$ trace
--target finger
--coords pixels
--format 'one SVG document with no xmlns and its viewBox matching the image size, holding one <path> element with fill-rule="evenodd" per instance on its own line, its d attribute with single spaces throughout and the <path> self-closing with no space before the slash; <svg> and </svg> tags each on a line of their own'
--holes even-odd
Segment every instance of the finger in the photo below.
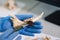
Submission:
<svg viewBox="0 0 60 40">
<path fill-rule="evenodd" d="M 40 25 L 32 25 L 34 26 L 30 28 L 38 29 L 42 29 L 44 27 Z"/>
<path fill-rule="evenodd" d="M 33 25 L 41 25 L 41 22 L 37 21 L 33 23 L 35 24 Z"/>
<path fill-rule="evenodd" d="M 9 40 L 13 40 L 19 33 L 17 32 L 15 32 L 11 34 L 7 39 Z"/>
<path fill-rule="evenodd" d="M 4 29 L 2 30 L 8 30 L 6 29 L 12 28 L 11 23 L 9 21 L 5 21 L 3 24 L 2 28 Z"/>
<path fill-rule="evenodd" d="M 27 28 L 29 29 L 25 29 L 25 31 L 32 33 L 41 33 L 41 30 L 39 29 L 35 29 Z"/>
<path fill-rule="evenodd" d="M 44 27 L 40 25 L 34 25 L 32 26 L 26 26 L 25 29 L 31 28 L 32 29 L 42 29 Z"/>
<path fill-rule="evenodd" d="M 20 15 L 16 15 L 18 19 L 23 20 L 33 17 L 33 15 L 27 14 L 22 14 Z"/>
<path fill-rule="evenodd" d="M 34 36 L 34 34 L 26 31 L 23 30 L 25 29 L 23 29 L 18 32 L 21 34 L 30 36 Z"/>
</svg>

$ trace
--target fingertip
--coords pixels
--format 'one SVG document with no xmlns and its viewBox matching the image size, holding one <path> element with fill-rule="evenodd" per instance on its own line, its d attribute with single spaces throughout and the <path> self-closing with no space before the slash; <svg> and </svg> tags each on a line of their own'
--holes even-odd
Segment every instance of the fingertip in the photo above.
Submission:
<svg viewBox="0 0 60 40">
<path fill-rule="evenodd" d="M 39 29 L 33 29 L 29 28 L 24 31 L 26 31 L 32 33 L 40 33 L 42 31 Z"/>
<path fill-rule="evenodd" d="M 26 26 L 25 29 L 31 28 L 32 29 L 42 29 L 44 27 L 40 25 L 34 25 L 32 26 Z"/>
<path fill-rule="evenodd" d="M 40 25 L 34 25 L 33 27 L 36 29 L 42 29 L 44 27 Z"/>
<path fill-rule="evenodd" d="M 37 21 L 33 23 L 35 24 L 33 25 L 41 25 L 41 22 Z"/>
<path fill-rule="evenodd" d="M 23 35 L 32 36 L 34 36 L 34 34 L 23 30 L 20 30 L 19 33 Z"/>
</svg>

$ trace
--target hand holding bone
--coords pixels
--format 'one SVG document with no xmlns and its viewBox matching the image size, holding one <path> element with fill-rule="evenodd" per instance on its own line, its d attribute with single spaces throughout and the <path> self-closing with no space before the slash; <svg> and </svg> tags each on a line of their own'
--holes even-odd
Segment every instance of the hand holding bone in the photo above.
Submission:
<svg viewBox="0 0 60 40">
<path fill-rule="evenodd" d="M 13 20 L 12 22 L 10 18 L 13 18 L 15 20 L 14 17 L 8 16 L 6 17 L 0 18 L 0 32 L 4 32 L 2 35 L 4 36 L 0 36 L 0 38 L 5 39 L 3 40 L 8 39 L 8 40 L 11 39 L 12 40 L 16 35 L 20 34 L 31 36 L 34 36 L 34 33 L 41 33 L 41 29 L 42 29 L 41 23 L 36 21 L 34 23 L 33 21 L 33 26 L 28 25 L 25 26 L 21 29 L 17 31 L 18 33 L 18 34 L 15 32 L 14 31 L 14 27 L 15 23 L 14 25 L 15 21 L 13 23 Z M 25 25 L 25 23 L 28 24 L 26 23 L 27 21 L 26 20 L 31 21 L 32 15 L 23 14 L 17 15 L 16 16 L 16 17 L 19 21 L 16 22 L 22 21 L 20 22 L 24 22 Z M 38 16 L 37 20 L 39 18 Z M 28 20 L 28 19 L 29 19 L 30 20 Z M 18 23 L 17 22 L 17 24 L 18 24 Z M 19 25 L 20 25 L 20 24 L 19 23 Z M 19 28 L 19 27 L 18 26 L 18 28 Z"/>
<path fill-rule="evenodd" d="M 22 25 L 28 24 L 32 26 L 32 23 L 36 21 L 42 17 L 44 13 L 43 11 L 42 14 L 35 18 L 30 18 L 23 21 L 19 20 L 17 17 L 12 14 L 9 15 L 13 17 L 11 19 L 13 22 L 14 28 L 17 30 L 22 27 L 24 26 Z"/>
</svg>

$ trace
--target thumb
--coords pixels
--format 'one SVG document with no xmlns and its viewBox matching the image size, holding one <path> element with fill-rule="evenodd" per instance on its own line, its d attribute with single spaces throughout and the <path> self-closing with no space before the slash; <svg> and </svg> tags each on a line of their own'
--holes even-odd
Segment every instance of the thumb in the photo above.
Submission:
<svg viewBox="0 0 60 40">
<path fill-rule="evenodd" d="M 23 14 L 19 15 L 16 15 L 16 16 L 18 19 L 23 21 L 24 20 L 30 18 L 34 17 L 33 16 L 32 14 Z"/>
</svg>

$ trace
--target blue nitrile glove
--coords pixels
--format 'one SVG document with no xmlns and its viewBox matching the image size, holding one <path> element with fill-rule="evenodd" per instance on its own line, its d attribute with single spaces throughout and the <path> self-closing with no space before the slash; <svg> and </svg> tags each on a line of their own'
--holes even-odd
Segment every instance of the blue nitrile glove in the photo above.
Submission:
<svg viewBox="0 0 60 40">
<path fill-rule="evenodd" d="M 32 26 L 28 26 L 28 25 L 24 28 L 18 31 L 18 33 L 25 35 L 34 36 L 34 33 L 40 33 L 42 31 L 39 31 L 43 28 L 42 27 L 40 22 L 34 22 L 34 25 Z M 9 19 L 12 17 L 7 16 L 9 17 L 5 17 L 1 19 L 1 23 L 0 24 L 1 24 L 0 28 L 1 30 L 0 31 L 5 31 L 10 29 L 11 27 L 13 29 L 12 21 Z M 17 18 L 21 20 L 24 20 L 32 17 L 32 15 L 29 15 L 23 14 L 21 15 L 17 15 Z M 12 29 L 12 31 L 13 31 L 13 30 Z M 8 34 L 8 33 L 7 32 L 7 34 Z"/>
<path fill-rule="evenodd" d="M 27 25 L 26 27 L 20 30 L 19 29 L 19 33 L 25 35 L 34 36 L 34 33 L 41 33 L 41 31 L 42 27 L 40 22 L 34 22 L 34 25 L 32 26 Z"/>
<path fill-rule="evenodd" d="M 1 35 L 0 36 L 0 40 L 13 40 L 13 39 L 17 40 L 21 40 L 22 38 L 18 31 L 14 32 L 12 31 L 15 31 L 11 28 L 7 30 Z M 18 36 L 18 37 L 17 38 L 17 36 Z"/>
<path fill-rule="evenodd" d="M 34 34 L 32 33 L 40 33 L 41 32 L 40 29 L 42 29 L 41 23 L 39 22 L 34 22 L 34 25 L 32 26 L 28 26 L 28 25 L 24 28 L 19 31 L 20 34 L 28 35 L 33 36 Z M 10 28 L 12 28 L 13 24 L 12 26 L 12 21 L 9 19 L 12 17 L 8 16 L 0 19 L 1 20 L 0 23 L 0 31 L 5 31 Z M 16 15 L 19 20 L 23 20 L 33 17 L 32 15 L 28 14 L 22 14 L 20 15 Z"/>
<path fill-rule="evenodd" d="M 12 27 L 10 26 L 13 26 L 13 24 L 10 18 L 12 17 L 8 16 L 6 17 L 0 18 L 0 32 L 3 32 Z M 19 15 L 16 15 L 18 19 L 23 20 L 27 19 L 32 17 L 32 15 L 27 14 L 29 15 L 23 14 Z"/>
</svg>

